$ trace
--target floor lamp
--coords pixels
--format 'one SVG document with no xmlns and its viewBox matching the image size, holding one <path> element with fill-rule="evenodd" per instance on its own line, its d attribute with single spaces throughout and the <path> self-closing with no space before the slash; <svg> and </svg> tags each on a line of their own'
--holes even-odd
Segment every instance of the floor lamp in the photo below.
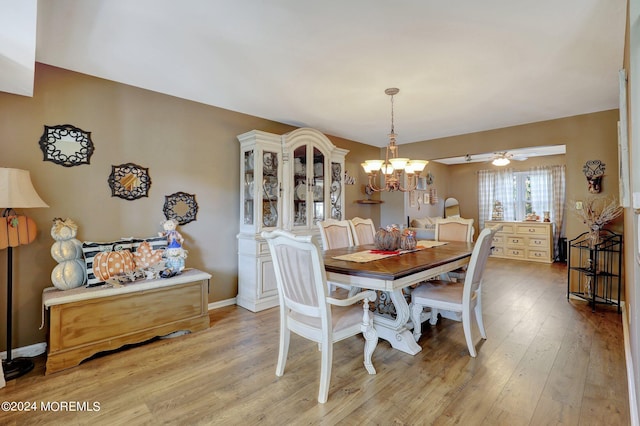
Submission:
<svg viewBox="0 0 640 426">
<path fill-rule="evenodd" d="M 3 211 L 0 226 L 6 226 L 7 234 L 6 245 L 7 255 L 7 332 L 6 359 L 2 361 L 2 367 L 4 374 L 5 380 L 15 379 L 32 370 L 34 366 L 33 361 L 27 358 L 12 358 L 12 308 L 13 248 L 22 244 L 27 244 L 35 239 L 35 225 L 26 226 L 28 235 L 20 235 L 24 227 L 26 217 L 19 218 L 14 212 L 13 208 L 24 208 L 49 207 L 38 195 L 32 184 L 29 171 L 9 168 L 0 168 L 0 207 Z M 0 242 L 0 248 L 6 243 Z M 20 227 L 20 220 L 24 222 Z"/>
</svg>

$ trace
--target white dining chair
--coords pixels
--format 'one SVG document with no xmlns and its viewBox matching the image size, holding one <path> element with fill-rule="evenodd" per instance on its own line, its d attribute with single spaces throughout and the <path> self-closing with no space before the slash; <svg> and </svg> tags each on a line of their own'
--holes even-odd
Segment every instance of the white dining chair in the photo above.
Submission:
<svg viewBox="0 0 640 426">
<path fill-rule="evenodd" d="M 351 226 L 349 220 L 344 220 L 326 219 L 326 220 L 318 222 L 318 227 L 320 231 L 323 249 L 327 250 L 352 246 L 354 245 L 354 241 Z M 328 288 L 330 293 L 337 287 L 345 289 L 349 291 L 352 296 L 358 289 L 348 285 L 335 283 L 328 281 Z"/>
<path fill-rule="evenodd" d="M 421 315 L 425 307 L 431 307 L 430 324 L 437 324 L 439 310 L 455 313 L 454 319 L 462 322 L 465 337 L 469 352 L 472 357 L 476 357 L 476 351 L 471 332 L 471 318 L 474 316 L 483 339 L 487 339 L 482 317 L 482 302 L 481 295 L 483 274 L 491 249 L 493 237 L 497 231 L 497 228 L 485 228 L 480 234 L 472 252 L 464 282 L 454 282 L 438 280 L 428 281 L 415 288 L 411 294 L 411 315 L 414 339 L 418 341 L 421 335 Z"/>
<path fill-rule="evenodd" d="M 337 299 L 328 296 L 323 257 L 319 248 L 311 236 L 296 236 L 284 230 L 276 230 L 272 232 L 262 232 L 262 236 L 268 243 L 274 267 L 280 304 L 280 331 L 279 352 L 276 372 L 277 376 L 283 376 L 287 358 L 291 332 L 318 343 L 321 353 L 321 368 L 318 400 L 321 404 L 327 401 L 330 383 L 334 343 L 355 335 L 362 333 L 365 339 L 364 348 L 364 365 L 369 374 L 376 374 L 375 368 L 372 363 L 372 355 L 379 340 L 369 310 L 369 302 L 375 301 L 376 295 L 374 291 L 363 291 L 346 299 Z"/>
<path fill-rule="evenodd" d="M 435 228 L 435 241 L 460 241 L 473 242 L 474 227 L 473 227 L 474 219 L 466 219 L 458 217 L 453 217 L 449 218 L 443 218 L 436 221 Z"/>
<path fill-rule="evenodd" d="M 357 217 L 349 220 L 350 225 L 355 246 L 356 245 L 361 245 L 374 244 L 374 239 L 376 231 L 375 226 L 372 219 L 369 218 L 365 219 Z"/>
<path fill-rule="evenodd" d="M 473 227 L 474 219 L 466 219 L 458 217 L 453 217 L 449 218 L 442 218 L 435 222 L 435 241 L 450 241 L 473 242 L 474 227 Z M 442 276 L 443 279 L 454 279 L 458 281 L 464 280 L 466 272 L 466 267 L 461 267 Z"/>
<path fill-rule="evenodd" d="M 354 241 L 349 220 L 344 220 L 326 219 L 326 220 L 318 222 L 323 248 L 325 250 L 354 246 Z"/>
</svg>

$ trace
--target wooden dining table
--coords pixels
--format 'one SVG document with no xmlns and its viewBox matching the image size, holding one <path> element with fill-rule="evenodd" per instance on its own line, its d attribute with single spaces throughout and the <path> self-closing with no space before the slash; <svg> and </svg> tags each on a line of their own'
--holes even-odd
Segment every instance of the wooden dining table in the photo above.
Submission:
<svg viewBox="0 0 640 426">
<path fill-rule="evenodd" d="M 375 327 L 379 337 L 388 341 L 394 348 L 412 355 L 417 354 L 422 349 L 415 341 L 412 333 L 407 327 L 410 317 L 409 305 L 402 290 L 426 280 L 454 270 L 468 264 L 473 250 L 473 243 L 459 242 L 447 242 L 446 244 L 391 256 L 365 262 L 335 259 L 343 255 L 361 253 L 366 254 L 375 249 L 374 245 L 354 246 L 324 251 L 324 261 L 327 280 L 339 284 L 380 291 L 386 293 L 395 307 L 395 316 L 377 312 L 373 315 Z"/>
</svg>

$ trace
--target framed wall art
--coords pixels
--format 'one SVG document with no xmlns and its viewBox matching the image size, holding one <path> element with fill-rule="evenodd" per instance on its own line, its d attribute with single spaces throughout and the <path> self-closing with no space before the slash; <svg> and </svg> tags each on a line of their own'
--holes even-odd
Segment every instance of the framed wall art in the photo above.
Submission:
<svg viewBox="0 0 640 426">
<path fill-rule="evenodd" d="M 50 126 L 45 125 L 43 133 L 39 141 L 40 147 L 44 155 L 43 161 L 50 161 L 65 167 L 70 167 L 90 163 L 90 158 L 94 151 L 94 146 L 91 137 L 91 132 L 87 132 L 70 124 Z"/>
<path fill-rule="evenodd" d="M 196 220 L 196 216 L 198 211 L 198 206 L 194 194 L 190 194 L 183 192 L 177 192 L 173 194 L 165 196 L 165 201 L 163 209 L 166 219 L 176 219 L 180 225 L 183 225 Z"/>
<path fill-rule="evenodd" d="M 144 168 L 133 163 L 127 163 L 116 166 L 112 166 L 112 172 L 108 179 L 108 182 L 112 192 L 112 196 L 120 197 L 127 200 L 133 200 L 148 196 L 149 189 L 151 184 L 151 179 L 148 172 L 148 168 Z"/>
</svg>

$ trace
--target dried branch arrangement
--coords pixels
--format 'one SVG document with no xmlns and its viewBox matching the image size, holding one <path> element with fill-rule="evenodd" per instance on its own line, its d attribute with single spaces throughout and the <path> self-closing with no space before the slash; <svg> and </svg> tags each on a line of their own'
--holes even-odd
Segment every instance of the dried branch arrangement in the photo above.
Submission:
<svg viewBox="0 0 640 426">
<path fill-rule="evenodd" d="M 614 197 L 598 196 L 588 196 L 583 203 L 583 208 L 575 210 L 576 215 L 586 224 L 590 232 L 598 232 L 607 224 L 622 214 L 623 209 Z"/>
</svg>

